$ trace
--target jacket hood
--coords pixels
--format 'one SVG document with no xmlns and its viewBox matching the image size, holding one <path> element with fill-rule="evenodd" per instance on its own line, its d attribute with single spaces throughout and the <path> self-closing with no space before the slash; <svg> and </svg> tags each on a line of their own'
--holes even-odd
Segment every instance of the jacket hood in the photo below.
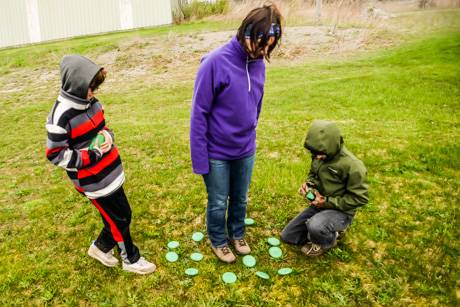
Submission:
<svg viewBox="0 0 460 307">
<path fill-rule="evenodd" d="M 334 122 L 322 120 L 315 120 L 312 124 L 308 132 L 305 140 L 304 147 L 312 152 L 320 152 L 326 154 L 328 160 L 330 159 L 340 152 L 343 143 L 343 139 L 341 135 L 340 130 Z"/>
<path fill-rule="evenodd" d="M 230 42 L 230 45 L 233 50 L 242 61 L 259 62 L 263 62 L 263 57 L 255 59 L 249 57 L 248 53 L 246 51 L 242 45 L 241 45 L 236 36 L 232 37 L 232 38 Z"/>
<path fill-rule="evenodd" d="M 95 76 L 102 68 L 90 60 L 80 55 L 65 55 L 60 63 L 61 83 L 62 81 L 61 89 L 61 93 L 65 94 L 68 98 L 77 98 L 81 102 L 86 101 L 88 89 L 91 82 Z"/>
</svg>

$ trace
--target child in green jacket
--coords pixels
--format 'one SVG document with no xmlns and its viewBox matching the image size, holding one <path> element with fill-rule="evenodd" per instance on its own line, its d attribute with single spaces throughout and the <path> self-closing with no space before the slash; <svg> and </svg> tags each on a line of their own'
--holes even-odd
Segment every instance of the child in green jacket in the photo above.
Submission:
<svg viewBox="0 0 460 307">
<path fill-rule="evenodd" d="M 283 241 L 290 244 L 303 245 L 302 252 L 308 256 L 318 256 L 336 245 L 337 240 L 342 238 L 347 227 L 351 224 L 357 208 L 367 204 L 368 198 L 367 171 L 362 161 L 355 157 L 344 145 L 340 131 L 334 122 L 317 120 L 312 125 L 308 132 L 305 142 L 304 147 L 310 151 L 312 155 L 311 167 L 306 182 L 299 188 L 299 194 L 309 202 L 310 206 L 289 222 L 282 232 L 281 237 Z"/>
</svg>

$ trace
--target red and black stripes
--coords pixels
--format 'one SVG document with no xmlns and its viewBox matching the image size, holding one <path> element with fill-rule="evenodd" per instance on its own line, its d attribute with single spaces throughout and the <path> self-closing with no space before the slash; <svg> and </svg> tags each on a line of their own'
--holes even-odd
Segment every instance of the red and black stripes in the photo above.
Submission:
<svg viewBox="0 0 460 307">
<path fill-rule="evenodd" d="M 89 150 L 88 147 L 94 137 L 102 130 L 107 130 L 113 138 L 113 134 L 106 126 L 103 109 L 98 100 L 94 99 L 85 106 L 66 97 L 59 96 L 50 113 L 46 127 L 48 133 L 46 155 L 51 162 L 66 169 L 69 176 L 78 190 L 84 193 L 90 198 L 96 198 L 107 195 L 120 187 L 124 180 L 124 175 L 118 151 L 115 146 L 104 155 L 97 149 Z"/>
</svg>

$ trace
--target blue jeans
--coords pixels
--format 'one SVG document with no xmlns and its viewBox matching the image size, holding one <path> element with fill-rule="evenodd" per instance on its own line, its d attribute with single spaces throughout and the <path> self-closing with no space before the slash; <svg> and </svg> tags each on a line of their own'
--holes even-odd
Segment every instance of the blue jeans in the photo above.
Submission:
<svg viewBox="0 0 460 307">
<path fill-rule="evenodd" d="M 336 237 L 336 232 L 345 230 L 351 223 L 354 217 L 341 211 L 332 209 L 319 209 L 313 206 L 309 206 L 288 223 L 281 233 L 281 239 L 288 244 L 302 245 L 310 242 L 321 245 L 325 249 L 330 248 L 334 244 Z"/>
<path fill-rule="evenodd" d="M 236 160 L 219 160 L 209 159 L 209 173 L 203 176 L 207 191 L 208 196 L 207 215 L 207 230 L 209 239 L 214 247 L 222 247 L 228 245 L 228 238 L 234 240 L 242 239 L 245 234 L 245 226 L 244 221 L 246 213 L 247 201 L 247 195 L 254 165 L 255 155 Z"/>
</svg>

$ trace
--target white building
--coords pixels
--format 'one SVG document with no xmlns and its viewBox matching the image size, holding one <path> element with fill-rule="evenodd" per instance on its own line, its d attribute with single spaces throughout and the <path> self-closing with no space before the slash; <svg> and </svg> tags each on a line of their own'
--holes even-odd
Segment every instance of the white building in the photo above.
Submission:
<svg viewBox="0 0 460 307">
<path fill-rule="evenodd" d="M 25 44 L 92 34 L 124 30 L 168 24 L 172 23 L 171 0 L 0 0 L 0 48 Z"/>
</svg>

